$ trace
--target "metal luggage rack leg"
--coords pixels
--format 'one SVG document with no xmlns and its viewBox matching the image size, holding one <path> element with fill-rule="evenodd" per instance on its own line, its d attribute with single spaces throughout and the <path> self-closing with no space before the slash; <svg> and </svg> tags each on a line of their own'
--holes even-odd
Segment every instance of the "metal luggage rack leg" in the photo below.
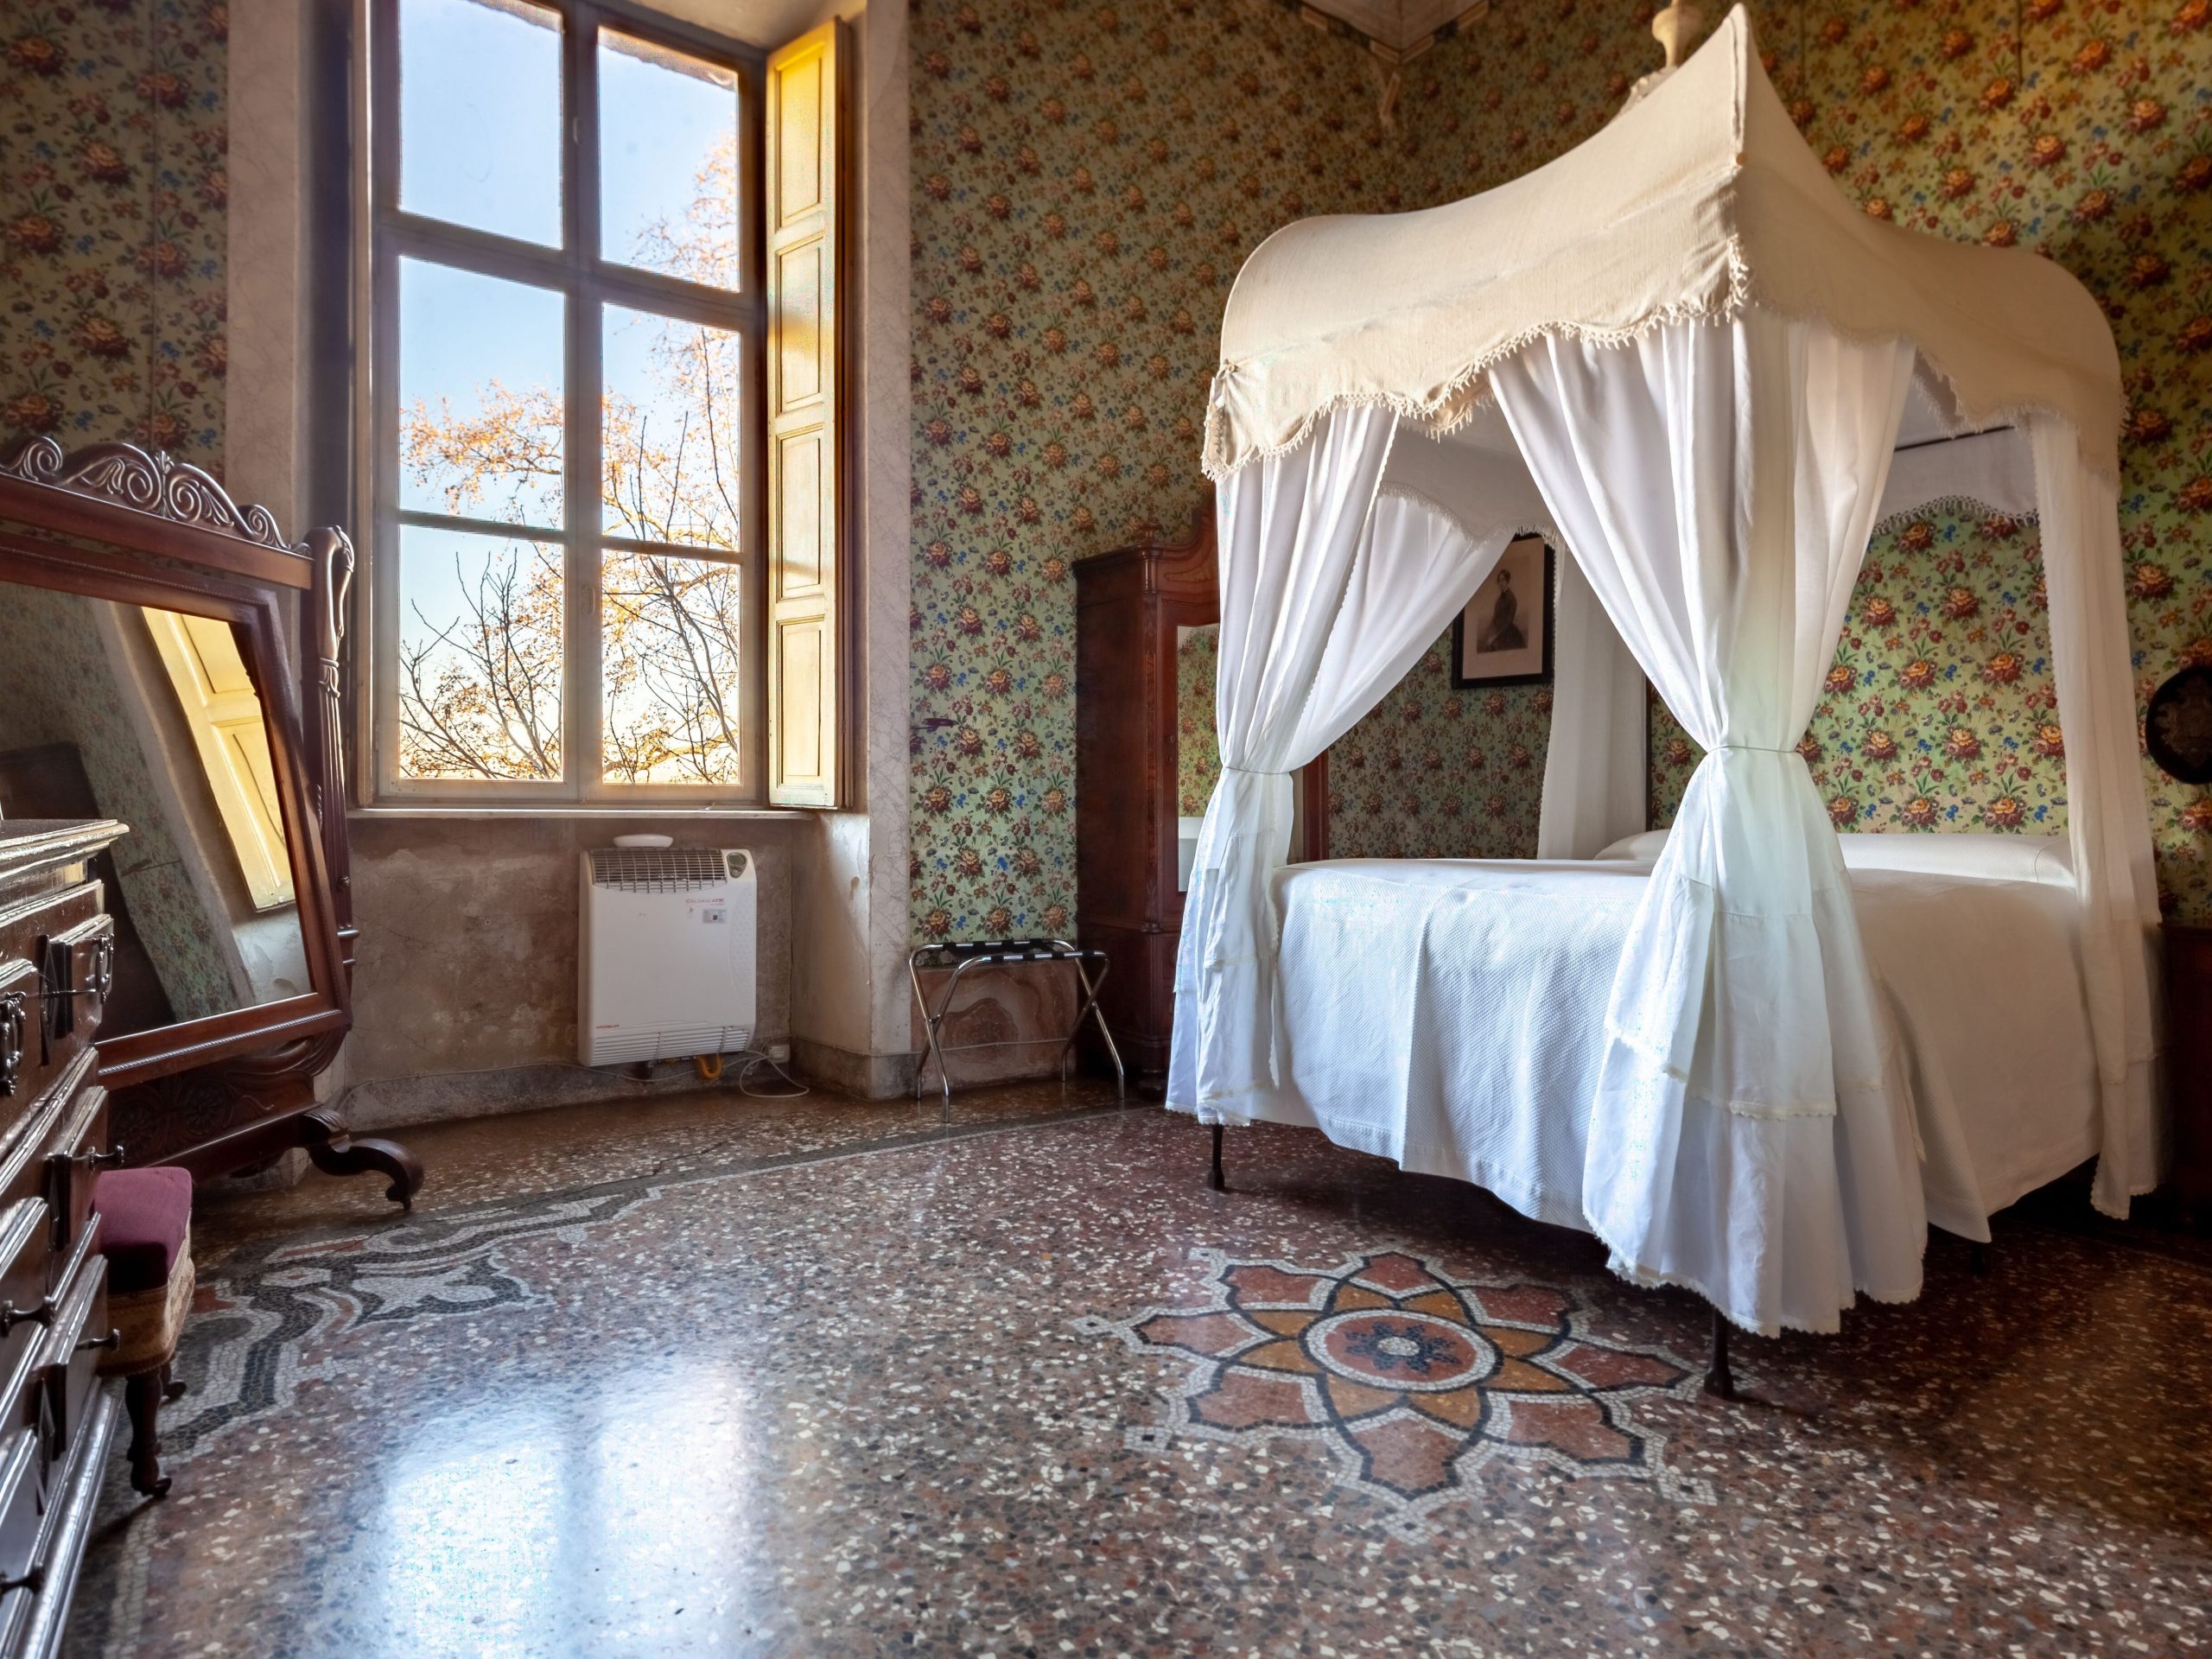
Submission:
<svg viewBox="0 0 2212 1659">
<path fill-rule="evenodd" d="M 1120 1054 L 1098 1006 L 1098 995 L 1110 966 L 1103 952 L 1055 938 L 1014 940 L 961 941 L 918 947 L 910 952 L 909 970 L 913 994 L 925 1027 L 925 1051 L 917 1072 L 915 1098 L 918 1104 L 930 1061 L 936 1059 L 943 1093 L 943 1122 L 950 1122 L 950 1090 L 946 1056 L 950 1052 L 1060 1041 L 1062 1049 L 1056 1066 L 1065 1088 L 1069 1061 L 1086 1016 L 1095 1020 L 1116 1072 L 1117 1095 L 1126 1100 L 1126 1074 Z M 944 1045 L 940 1037 L 962 978 L 972 967 L 1065 962 L 1073 966 L 1084 995 L 1071 1030 L 1064 1039 L 1046 1037 Z M 936 1010 L 931 1010 L 918 975 L 923 971 L 948 969 L 952 972 Z"/>
</svg>

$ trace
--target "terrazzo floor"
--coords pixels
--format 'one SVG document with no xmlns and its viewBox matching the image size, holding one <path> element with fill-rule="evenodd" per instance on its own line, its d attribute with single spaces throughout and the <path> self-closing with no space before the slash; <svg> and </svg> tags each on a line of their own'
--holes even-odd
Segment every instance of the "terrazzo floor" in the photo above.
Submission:
<svg viewBox="0 0 2212 1659">
<path fill-rule="evenodd" d="M 430 1174 L 413 1216 L 393 1215 L 368 1179 L 203 1203 L 194 1226 L 202 1287 L 178 1368 L 194 1391 L 163 1416 L 176 1489 L 164 1503 L 135 1501 L 117 1469 L 79 1593 L 68 1651 L 78 1655 L 1224 1654 L 2190 1654 L 2212 1647 L 2212 1262 L 2190 1242 L 2080 1224 L 2074 1199 L 2050 1197 L 2001 1225 L 1987 1276 L 1939 1236 L 1918 1304 L 1858 1311 L 1840 1337 L 1737 1343 L 1740 1404 L 1701 1396 L 1703 1306 L 1612 1281 L 1591 1240 L 1526 1222 L 1469 1187 L 1411 1176 L 1289 1129 L 1233 1133 L 1226 1193 L 1208 1191 L 1203 1130 L 1085 1085 L 1002 1088 L 960 1096 L 950 1130 L 930 1107 L 696 1094 L 432 1128 L 408 1135 Z"/>
</svg>

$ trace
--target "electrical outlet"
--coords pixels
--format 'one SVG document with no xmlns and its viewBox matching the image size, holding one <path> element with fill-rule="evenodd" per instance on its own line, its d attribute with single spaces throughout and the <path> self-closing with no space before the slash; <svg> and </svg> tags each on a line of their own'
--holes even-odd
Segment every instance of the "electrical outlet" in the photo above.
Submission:
<svg viewBox="0 0 2212 1659">
<path fill-rule="evenodd" d="M 791 1048 L 789 1043 L 776 1043 L 769 1046 L 766 1051 L 771 1061 L 779 1064 L 787 1063 L 791 1058 Z"/>
</svg>

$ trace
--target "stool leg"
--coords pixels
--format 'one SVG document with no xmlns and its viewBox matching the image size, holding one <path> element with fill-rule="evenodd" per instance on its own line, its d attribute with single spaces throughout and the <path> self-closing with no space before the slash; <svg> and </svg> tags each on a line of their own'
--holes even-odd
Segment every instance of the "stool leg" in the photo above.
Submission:
<svg viewBox="0 0 2212 1659">
<path fill-rule="evenodd" d="M 125 1383 L 125 1403 L 133 1432 L 128 1452 L 133 1490 L 153 1497 L 162 1497 L 170 1488 L 170 1479 L 160 1472 L 157 1418 L 163 1395 L 166 1367 L 129 1376 Z"/>
<path fill-rule="evenodd" d="M 1210 1189 L 1218 1192 L 1226 1190 L 1223 1160 L 1224 1126 L 1217 1123 L 1211 1126 L 1211 1159 L 1209 1179 Z"/>
</svg>

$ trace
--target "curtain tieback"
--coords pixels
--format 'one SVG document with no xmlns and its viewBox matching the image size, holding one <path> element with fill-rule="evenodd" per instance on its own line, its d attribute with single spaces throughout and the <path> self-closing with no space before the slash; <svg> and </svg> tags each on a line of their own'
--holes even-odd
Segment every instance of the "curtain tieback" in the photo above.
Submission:
<svg viewBox="0 0 2212 1659">
<path fill-rule="evenodd" d="M 1232 774 L 1257 778 L 1288 777 L 1290 773 L 1287 772 L 1240 767 L 1224 765 L 1220 767 L 1221 773 L 1224 775 Z"/>
<path fill-rule="evenodd" d="M 1723 743 L 1712 746 L 1708 753 L 1743 752 L 1802 756 L 1800 751 L 1794 746 L 1787 747 L 1774 747 L 1738 743 Z"/>
</svg>

